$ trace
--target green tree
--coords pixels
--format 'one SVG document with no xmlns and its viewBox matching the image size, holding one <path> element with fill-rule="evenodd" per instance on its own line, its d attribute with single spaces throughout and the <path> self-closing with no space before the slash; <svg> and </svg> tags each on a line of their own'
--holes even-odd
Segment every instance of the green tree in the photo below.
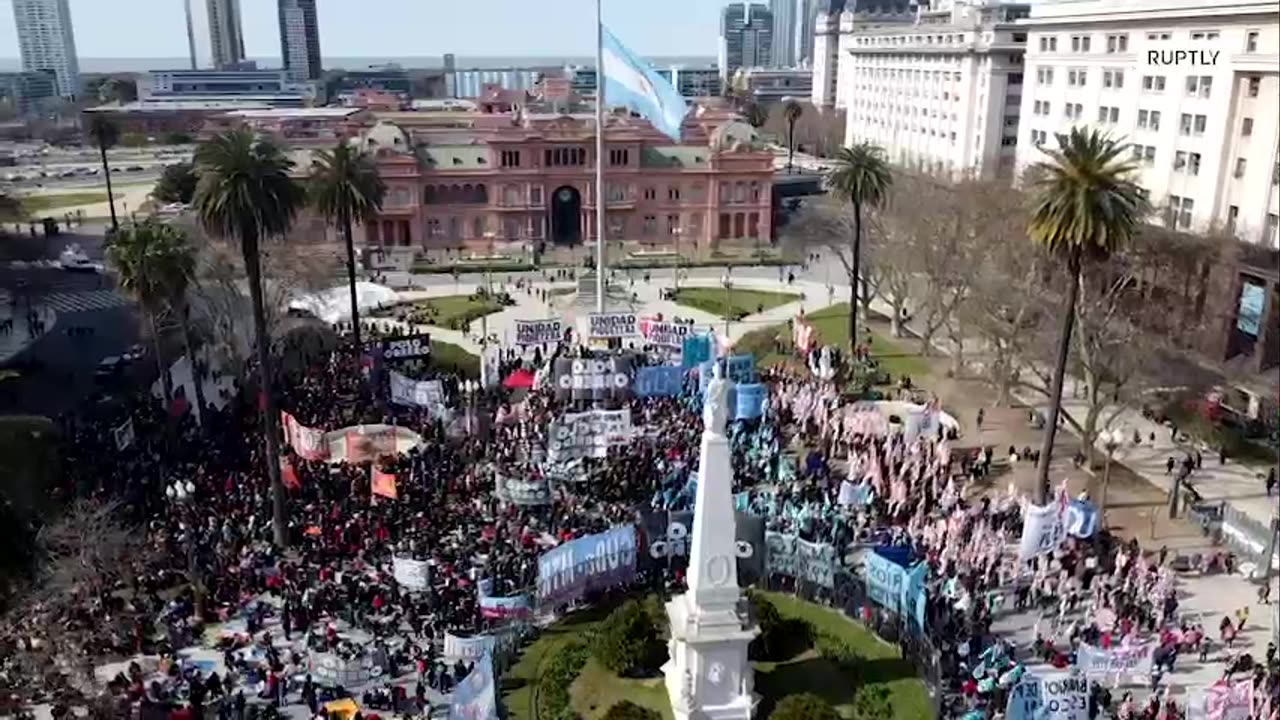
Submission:
<svg viewBox="0 0 1280 720">
<path fill-rule="evenodd" d="M 610 706 L 601 720 L 661 720 L 662 716 L 659 712 L 627 700 L 623 700 Z"/>
<path fill-rule="evenodd" d="M 1040 148 L 1050 159 L 1034 165 L 1031 170 L 1033 200 L 1028 232 L 1032 241 L 1059 258 L 1065 268 L 1068 286 L 1049 398 L 1050 402 L 1038 471 L 1037 500 L 1043 504 L 1049 496 L 1049 471 L 1061 407 L 1061 395 L 1071 343 L 1083 266 L 1090 263 L 1103 263 L 1117 250 L 1129 242 L 1152 209 L 1135 179 L 1138 165 L 1130 159 L 1129 145 L 1097 131 L 1075 127 L 1066 134 L 1056 134 L 1057 149 Z"/>
<path fill-rule="evenodd" d="M 284 235 L 292 225 L 299 209 L 305 204 L 305 190 L 290 176 L 295 164 L 275 144 L 246 130 L 232 130 L 204 142 L 195 151 L 195 162 L 199 178 L 193 202 L 196 214 L 207 231 L 218 236 L 238 239 L 249 285 L 254 325 L 260 390 L 265 401 L 263 425 L 267 451 L 264 461 L 272 486 L 274 539 L 277 546 L 284 547 L 288 542 L 285 512 L 285 494 L 278 461 L 280 453 L 276 407 L 272 391 L 272 357 L 264 303 L 260 243 L 264 238 Z"/>
<path fill-rule="evenodd" d="M 768 120 L 768 110 L 762 105 L 753 101 L 746 101 L 743 106 L 742 113 L 746 121 L 753 127 L 758 129 L 764 126 Z"/>
<path fill-rule="evenodd" d="M 592 644 L 592 655 L 605 667 L 621 676 L 639 676 L 654 670 L 659 664 L 663 649 L 653 617 L 643 603 L 631 599 L 611 612 L 598 628 Z"/>
<path fill-rule="evenodd" d="M 381 209 L 386 187 L 380 176 L 373 156 L 342 140 L 333 150 L 318 151 L 312 163 L 309 182 L 311 201 L 315 207 L 328 221 L 342 232 L 346 250 L 354 344 L 358 348 L 361 342 L 356 284 L 354 246 L 352 230 L 353 221 L 368 222 L 374 220 Z"/>
<path fill-rule="evenodd" d="M 117 232 L 119 228 L 114 202 L 114 196 L 112 190 L 112 181 L 108 159 L 107 151 L 118 143 L 120 134 L 117 126 L 106 115 L 95 113 L 90 117 L 88 132 L 91 139 L 99 150 L 107 192 L 113 232 Z"/>
<path fill-rule="evenodd" d="M 175 203 L 190 204 L 194 195 L 197 182 L 193 164 L 188 162 L 180 162 L 165 167 L 152 192 L 153 197 L 165 203 Z"/>
<path fill-rule="evenodd" d="M 853 720 L 890 720 L 894 717 L 888 691 L 885 687 L 877 685 L 860 687 L 855 697 L 852 716 Z"/>
<path fill-rule="evenodd" d="M 769 720 L 841 720 L 840 716 L 830 702 L 814 693 L 800 693 L 785 696 L 777 704 L 769 716 Z"/>
<path fill-rule="evenodd" d="M 864 210 L 881 206 L 892 185 L 893 177 L 883 149 L 871 143 L 862 142 L 837 150 L 834 167 L 827 179 L 828 187 L 851 207 L 853 214 L 853 234 L 849 257 L 838 254 L 849 278 L 851 295 L 849 319 L 850 352 L 858 345 L 857 318 L 859 303 L 865 293 L 862 281 L 861 263 Z"/>
<path fill-rule="evenodd" d="M 160 318 L 180 306 L 194 271 L 194 255 L 183 233 L 175 228 L 148 218 L 140 223 L 129 224 L 109 236 L 105 244 L 105 255 L 110 266 L 117 275 L 121 287 L 134 296 L 148 316 L 158 371 L 162 382 L 166 405 L 172 401 L 173 388 L 163 355 L 160 334 Z"/>
<path fill-rule="evenodd" d="M 16 222 L 25 217 L 25 211 L 21 199 L 16 195 L 0 191 L 0 222 Z"/>
<path fill-rule="evenodd" d="M 795 131 L 795 126 L 804 113 L 803 106 L 793 98 L 787 98 L 783 110 L 784 117 L 787 124 L 788 156 L 788 162 L 787 168 L 790 173 L 792 171 L 795 145 L 794 139 Z"/>
<path fill-rule="evenodd" d="M 749 655 L 753 660 L 778 661 L 792 657 L 810 647 L 813 641 L 813 627 L 801 618 L 784 618 L 779 612 L 774 604 L 761 594 L 753 592 L 748 595 L 752 616 L 760 633 L 750 642 Z"/>
</svg>

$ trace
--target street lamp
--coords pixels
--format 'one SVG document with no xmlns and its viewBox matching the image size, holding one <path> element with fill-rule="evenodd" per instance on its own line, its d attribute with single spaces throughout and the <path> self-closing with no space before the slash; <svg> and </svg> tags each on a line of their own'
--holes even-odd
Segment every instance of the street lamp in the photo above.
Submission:
<svg viewBox="0 0 1280 720">
<path fill-rule="evenodd" d="M 1124 435 L 1119 428 L 1109 430 L 1103 430 L 1100 436 L 1106 451 L 1106 457 L 1100 495 L 1099 514 L 1105 529 L 1105 517 L 1111 468 L 1114 452 L 1124 443 Z"/>
<path fill-rule="evenodd" d="M 680 255 L 680 238 L 683 231 L 682 227 L 678 226 L 671 230 L 674 238 L 675 254 L 673 265 L 673 292 L 678 291 L 679 287 L 679 269 L 681 256 Z"/>
<path fill-rule="evenodd" d="M 730 276 L 731 269 L 727 268 L 722 278 L 722 283 L 725 289 L 725 314 L 724 318 L 725 324 L 725 336 L 727 340 L 730 332 L 730 324 L 733 312 L 732 305 L 732 282 Z"/>
<path fill-rule="evenodd" d="M 204 604 L 203 589 L 199 578 L 196 557 L 195 531 L 193 519 L 194 513 L 195 488 L 190 480 L 184 481 L 176 480 L 164 490 L 166 497 L 179 514 L 186 547 L 188 580 L 193 592 L 196 619 L 198 623 L 203 621 Z"/>
<path fill-rule="evenodd" d="M 485 277 L 485 298 L 486 302 L 492 298 L 491 275 L 491 265 L 494 253 L 494 241 L 497 234 L 492 230 L 486 230 L 483 235 L 486 240 L 488 257 L 486 257 L 484 279 Z M 482 337 L 480 345 L 482 354 L 488 340 L 488 324 L 487 322 L 488 312 L 481 316 L 482 329 Z"/>
</svg>

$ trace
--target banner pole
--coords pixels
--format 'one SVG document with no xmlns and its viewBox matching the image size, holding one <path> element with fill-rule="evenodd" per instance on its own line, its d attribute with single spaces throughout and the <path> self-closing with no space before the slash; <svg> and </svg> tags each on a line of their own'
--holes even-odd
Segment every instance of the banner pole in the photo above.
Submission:
<svg viewBox="0 0 1280 720">
<path fill-rule="evenodd" d="M 605 158 L 605 144 L 604 140 L 605 124 L 605 84 L 604 80 L 602 0 L 596 0 L 597 37 L 596 60 L 597 87 L 596 94 L 596 171 L 595 175 L 596 193 L 596 217 L 597 249 L 596 276 L 597 312 L 605 313 L 605 272 L 606 268 L 605 255 L 605 205 L 607 197 L 604 168 Z"/>
</svg>

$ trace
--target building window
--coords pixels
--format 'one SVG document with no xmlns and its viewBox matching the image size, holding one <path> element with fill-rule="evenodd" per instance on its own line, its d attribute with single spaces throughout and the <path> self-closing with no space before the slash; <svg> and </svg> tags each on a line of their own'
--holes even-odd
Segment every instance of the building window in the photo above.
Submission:
<svg viewBox="0 0 1280 720">
<path fill-rule="evenodd" d="M 1249 117 L 1242 118 L 1241 132 L 1241 136 L 1248 137 L 1252 135 L 1253 125 L 1253 118 Z"/>
<path fill-rule="evenodd" d="M 573 148 L 565 147 L 563 148 L 548 148 L 544 152 L 545 165 L 549 167 L 574 166 L 581 166 L 586 164 L 586 151 L 581 148 Z"/>
<path fill-rule="evenodd" d="M 653 187 L 645 187 L 643 190 L 643 198 L 646 200 L 654 200 L 656 197 L 656 189 Z"/>
<path fill-rule="evenodd" d="M 1271 179 L 1271 185 L 1280 185 L 1280 162 L 1276 162 L 1273 168 L 1273 173 Z"/>
<path fill-rule="evenodd" d="M 1245 53 L 1253 53 L 1257 52 L 1259 33 L 1258 31 L 1248 31 L 1246 37 L 1246 42 Z"/>
<path fill-rule="evenodd" d="M 1258 97 L 1260 89 L 1260 76 L 1248 76 L 1248 82 L 1247 97 L 1254 98 Z"/>
<path fill-rule="evenodd" d="M 1264 237 L 1268 238 L 1277 235 L 1277 228 L 1280 227 L 1280 216 L 1275 213 L 1268 213 L 1265 220 Z"/>
<path fill-rule="evenodd" d="M 629 165 L 629 150 L 624 148 L 622 149 L 611 149 L 609 152 L 609 164 L 612 166 L 625 166 Z"/>
<path fill-rule="evenodd" d="M 1087 71 L 1083 69 L 1072 69 L 1068 71 L 1068 86 L 1077 87 L 1082 87 L 1086 85 L 1087 77 Z"/>
<path fill-rule="evenodd" d="M 1057 52 L 1057 36 L 1041 36 L 1039 39 L 1039 48 L 1040 52 Z"/>
<path fill-rule="evenodd" d="M 747 237 L 752 238 L 759 238 L 759 213 L 752 212 L 748 214 L 747 225 Z"/>
<path fill-rule="evenodd" d="M 1237 179 L 1243 178 L 1245 174 L 1247 165 L 1245 158 L 1236 158 L 1233 173 L 1233 177 Z"/>
<path fill-rule="evenodd" d="M 733 201 L 736 203 L 745 203 L 747 200 L 747 187 L 745 182 L 739 181 L 734 184 L 733 193 Z"/>
<path fill-rule="evenodd" d="M 755 203 L 760 201 L 760 184 L 756 181 L 752 181 L 749 186 L 750 192 L 750 198 L 751 202 Z"/>
<path fill-rule="evenodd" d="M 722 239 L 727 239 L 731 237 L 732 217 L 729 213 L 721 213 L 719 216 L 719 228 L 718 237 Z"/>
<path fill-rule="evenodd" d="M 1194 135 L 1199 136 L 1203 135 L 1207 127 L 1207 117 L 1204 115 L 1193 115 L 1184 113 L 1180 115 L 1180 134 L 1186 136 Z"/>
<path fill-rule="evenodd" d="M 509 240 L 517 240 L 520 236 L 521 223 L 519 218 L 506 218 L 504 222 L 504 237 Z"/>
<path fill-rule="evenodd" d="M 1044 145 L 1047 141 L 1047 134 L 1045 131 L 1032 129 L 1031 134 L 1031 140 L 1033 145 Z"/>
<path fill-rule="evenodd" d="M 1144 92 L 1164 92 L 1166 85 L 1166 80 L 1165 76 L 1157 75 L 1144 75 L 1142 84 Z"/>
<path fill-rule="evenodd" d="M 680 228 L 680 215 L 667 215 L 666 222 L 666 230 L 668 236 L 673 236 L 679 234 Z"/>
<path fill-rule="evenodd" d="M 427 218 L 427 235 L 429 239 L 436 239 L 440 237 L 442 229 L 440 220 L 437 218 Z"/>
<path fill-rule="evenodd" d="M 1238 221 L 1239 210 L 1238 206 L 1233 205 L 1228 207 L 1227 220 L 1227 227 L 1230 233 L 1234 235 L 1236 230 L 1236 226 Z"/>
<path fill-rule="evenodd" d="M 1160 33 L 1148 33 L 1145 38 L 1150 41 L 1166 41 L 1171 39 L 1171 34 L 1167 32 Z"/>
<path fill-rule="evenodd" d="M 1190 152 L 1192 153 L 1188 153 L 1187 164 L 1187 173 L 1194 176 L 1197 176 L 1199 172 L 1201 161 L 1201 153 Z"/>
<path fill-rule="evenodd" d="M 1066 103 L 1064 106 L 1064 118 L 1070 120 L 1078 120 L 1082 118 L 1083 106 L 1079 103 Z"/>
<path fill-rule="evenodd" d="M 1186 79 L 1186 95 L 1192 97 L 1209 98 L 1211 94 L 1212 80 L 1212 76 L 1188 76 Z"/>
<path fill-rule="evenodd" d="M 1185 198 L 1171 195 L 1169 199 L 1169 203 L 1168 216 L 1166 222 L 1178 229 L 1188 229 L 1191 225 L 1191 215 L 1194 208 L 1194 204 L 1192 198 Z"/>
<path fill-rule="evenodd" d="M 1053 68 L 1047 67 L 1039 67 L 1036 71 L 1037 84 L 1047 85 L 1051 85 L 1053 82 L 1054 73 Z"/>
<path fill-rule="evenodd" d="M 699 203 L 705 201 L 706 186 L 701 182 L 694 182 L 689 189 L 689 200 L 692 202 Z"/>
<path fill-rule="evenodd" d="M 485 232 L 485 224 L 483 218 L 478 217 L 473 219 L 472 228 L 472 238 L 480 238 L 484 236 Z"/>
<path fill-rule="evenodd" d="M 1191 40 L 1216 40 L 1220 36 L 1218 31 L 1197 31 L 1190 34 Z"/>
<path fill-rule="evenodd" d="M 1120 89 L 1124 87 L 1124 74 L 1123 70 L 1104 70 L 1103 75 L 1103 88 Z"/>
<path fill-rule="evenodd" d="M 520 167 L 520 152 L 517 150 L 502 150 L 500 153 L 500 165 L 505 168 L 514 167 Z"/>
<path fill-rule="evenodd" d="M 1137 128 L 1155 131 L 1159 131 L 1160 117 L 1161 113 L 1158 111 L 1138 110 Z"/>
<path fill-rule="evenodd" d="M 681 189 L 679 185 L 673 185 L 668 187 L 668 199 L 672 201 L 679 201 L 681 198 Z"/>
<path fill-rule="evenodd" d="M 646 237 L 651 237 L 657 234 L 656 216 L 651 215 L 647 215 L 643 217 L 642 230 L 642 234 Z"/>
<path fill-rule="evenodd" d="M 1186 151 L 1176 151 L 1173 166 L 1174 171 L 1180 172 L 1186 167 Z"/>
<path fill-rule="evenodd" d="M 607 197 L 608 202 L 623 202 L 626 198 L 626 184 L 610 184 L 607 186 L 608 198 Z"/>
<path fill-rule="evenodd" d="M 503 206 L 516 206 L 520 204 L 519 199 L 519 192 L 517 187 L 510 185 L 504 185 L 502 191 Z"/>
<path fill-rule="evenodd" d="M 1106 37 L 1106 52 L 1110 54 L 1127 52 L 1128 47 L 1128 38 L 1127 34 L 1113 34 Z"/>
<path fill-rule="evenodd" d="M 736 239 L 742 239 L 745 235 L 745 215 L 742 213 L 735 213 L 733 217 L 733 237 Z"/>
<path fill-rule="evenodd" d="M 533 238 L 542 238 L 544 234 L 545 217 L 530 217 L 528 225 L 529 232 L 529 236 Z"/>
<path fill-rule="evenodd" d="M 1090 52 L 1090 36 L 1086 35 L 1073 35 L 1071 38 L 1071 42 L 1072 52 L 1078 52 L 1085 53 Z"/>
<path fill-rule="evenodd" d="M 1098 122 L 1101 123 L 1113 124 L 1118 122 L 1119 114 L 1119 107 L 1114 107 L 1100 106 L 1098 114 Z"/>
<path fill-rule="evenodd" d="M 624 239 L 626 226 L 624 218 L 616 215 L 609 215 L 607 219 L 608 225 L 608 234 L 610 239 L 619 240 Z"/>
<path fill-rule="evenodd" d="M 542 186 L 532 185 L 529 189 L 530 204 L 536 206 L 541 206 L 543 202 L 542 195 Z"/>
</svg>

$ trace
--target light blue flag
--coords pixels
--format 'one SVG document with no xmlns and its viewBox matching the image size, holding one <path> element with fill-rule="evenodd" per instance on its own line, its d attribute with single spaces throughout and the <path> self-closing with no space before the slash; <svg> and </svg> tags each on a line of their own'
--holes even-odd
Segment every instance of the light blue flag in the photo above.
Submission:
<svg viewBox="0 0 1280 720">
<path fill-rule="evenodd" d="M 684 99 L 668 80 L 657 74 L 649 65 L 638 58 L 629 50 L 607 29 L 602 29 L 602 51 L 604 71 L 604 91 L 606 103 L 612 106 L 624 106 L 646 118 L 660 131 L 678 143 L 681 139 L 681 126 L 688 110 L 687 104 Z"/>
</svg>

